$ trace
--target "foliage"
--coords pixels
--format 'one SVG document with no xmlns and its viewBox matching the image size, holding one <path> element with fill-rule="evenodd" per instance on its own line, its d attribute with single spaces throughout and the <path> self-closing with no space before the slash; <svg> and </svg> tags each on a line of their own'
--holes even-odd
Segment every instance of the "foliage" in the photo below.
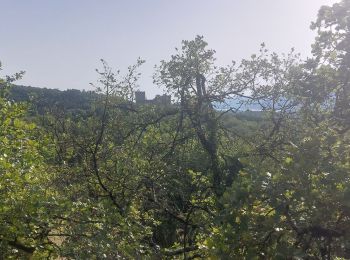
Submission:
<svg viewBox="0 0 350 260">
<path fill-rule="evenodd" d="M 173 96 L 174 102 L 170 107 L 159 104 L 135 105 L 133 96 L 140 75 L 138 69 L 145 62 L 140 59 L 123 74 L 114 71 L 102 60 L 102 69 L 97 71 L 99 79 L 95 85 L 96 91 L 89 94 L 74 91 L 58 92 L 43 91 L 44 100 L 37 103 L 38 117 L 32 110 L 29 117 L 28 105 L 10 100 L 24 100 L 31 104 L 36 102 L 24 95 L 21 89 L 9 85 L 22 74 L 1 79 L 0 118 L 0 242 L 1 258 L 19 258 L 114 259 L 323 259 L 350 258 L 350 243 L 350 184 L 349 57 L 349 41 L 350 2 L 345 0 L 330 7 L 322 7 L 312 28 L 318 31 L 313 48 L 313 57 L 303 61 L 293 50 L 284 56 L 272 53 L 262 44 L 259 53 L 241 61 L 224 67 L 216 66 L 215 54 L 200 35 L 191 41 L 183 41 L 181 47 L 167 60 L 161 61 L 155 72 L 153 81 Z M 250 105 L 260 111 L 241 111 Z"/>
<path fill-rule="evenodd" d="M 19 78 L 22 74 L 17 74 L 12 77 L 8 77 L 0 80 L 1 87 L 0 110 L 0 192 L 1 196 L 0 211 L 0 246 L 3 258 L 16 259 L 19 257 L 28 257 L 33 254 L 38 257 L 42 257 L 50 255 L 55 250 L 54 245 L 50 239 L 49 234 L 51 230 L 56 228 L 55 224 L 52 220 L 52 215 L 55 214 L 56 206 L 61 203 L 56 196 L 56 191 L 50 188 L 50 177 L 55 176 L 53 171 L 51 175 L 47 174 L 52 168 L 46 164 L 43 156 L 46 154 L 49 147 L 41 147 L 48 145 L 43 135 L 39 141 L 40 134 L 35 124 L 26 122 L 24 117 L 26 108 L 24 104 L 10 102 L 6 97 L 6 91 L 12 81 Z"/>
</svg>

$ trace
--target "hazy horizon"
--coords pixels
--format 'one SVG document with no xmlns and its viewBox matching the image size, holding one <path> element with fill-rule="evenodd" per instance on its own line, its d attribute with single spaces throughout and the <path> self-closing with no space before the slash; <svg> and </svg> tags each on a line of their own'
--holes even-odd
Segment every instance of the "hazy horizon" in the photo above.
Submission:
<svg viewBox="0 0 350 260">
<path fill-rule="evenodd" d="M 145 59 L 146 63 L 141 70 L 143 74 L 140 81 L 140 89 L 146 91 L 148 98 L 162 92 L 152 84 L 153 67 L 163 59 L 167 59 L 175 52 L 174 48 L 180 45 L 181 41 L 193 39 L 197 35 L 203 35 L 210 48 L 217 50 L 218 64 L 228 64 L 232 59 L 237 61 L 259 50 L 260 42 L 265 42 L 269 50 L 280 52 L 288 52 L 292 47 L 304 57 L 309 56 L 315 34 L 308 28 L 322 5 L 328 5 L 338 2 L 333 0 L 288 0 L 284 1 L 272 0 L 260 1 L 256 0 L 236 1 L 222 0 L 214 1 L 163 1 L 157 0 L 147 1 L 106 1 L 102 3 L 95 1 L 50 1 L 38 0 L 18 1 L 0 0 L 2 12 L 0 19 L 0 32 L 3 37 L 0 44 L 0 60 L 3 64 L 4 70 L 0 74 L 9 74 L 22 70 L 26 71 L 24 78 L 17 84 L 49 88 L 91 90 L 89 83 L 98 79 L 95 69 L 100 67 L 100 58 L 105 59 L 113 69 L 125 71 L 128 65 L 134 64 L 138 56 Z"/>
</svg>

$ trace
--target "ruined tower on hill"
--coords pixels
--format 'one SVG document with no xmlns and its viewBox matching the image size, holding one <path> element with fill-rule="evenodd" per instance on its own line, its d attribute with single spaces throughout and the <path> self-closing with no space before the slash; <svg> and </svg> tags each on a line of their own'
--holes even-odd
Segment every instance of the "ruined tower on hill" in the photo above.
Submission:
<svg viewBox="0 0 350 260">
<path fill-rule="evenodd" d="M 171 96 L 169 95 L 164 94 L 162 95 L 155 95 L 157 96 L 153 99 L 149 99 L 151 100 L 146 99 L 145 91 L 135 91 L 135 100 L 136 104 L 141 105 L 147 104 L 156 105 L 170 105 L 171 103 Z"/>
</svg>

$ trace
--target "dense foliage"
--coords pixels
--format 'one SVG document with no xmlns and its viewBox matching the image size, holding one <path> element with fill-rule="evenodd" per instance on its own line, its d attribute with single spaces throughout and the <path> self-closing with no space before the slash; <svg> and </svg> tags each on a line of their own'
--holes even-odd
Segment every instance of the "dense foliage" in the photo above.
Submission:
<svg viewBox="0 0 350 260">
<path fill-rule="evenodd" d="M 287 56 L 269 52 L 262 43 L 259 54 L 225 67 L 215 66 L 215 54 L 200 35 L 191 41 L 184 41 L 176 53 L 156 67 L 154 82 L 173 96 L 173 105 L 136 105 L 133 96 L 139 76 L 138 69 L 145 61 L 139 60 L 123 75 L 112 70 L 103 59 L 95 93 L 48 91 L 13 86 L 12 82 L 22 76 L 22 72 L 0 80 L 1 91 L 0 104 L 0 258 L 11 259 L 232 259 L 350 259 L 350 21 L 350 0 L 344 0 L 330 7 L 321 7 L 316 21 L 311 26 L 317 33 L 312 57 L 304 61 L 292 50 Z M 260 110 L 242 112 L 242 108 L 250 107 Z"/>
<path fill-rule="evenodd" d="M 55 89 L 40 88 L 34 87 L 16 85 L 12 85 L 8 92 L 8 98 L 16 102 L 29 102 L 31 105 L 30 112 L 33 114 L 44 114 L 53 105 L 57 107 L 63 108 L 70 111 L 85 110 L 89 108 L 91 104 L 96 97 L 96 93 L 92 91 L 81 91 L 73 89 L 70 89 L 63 91 Z"/>
</svg>

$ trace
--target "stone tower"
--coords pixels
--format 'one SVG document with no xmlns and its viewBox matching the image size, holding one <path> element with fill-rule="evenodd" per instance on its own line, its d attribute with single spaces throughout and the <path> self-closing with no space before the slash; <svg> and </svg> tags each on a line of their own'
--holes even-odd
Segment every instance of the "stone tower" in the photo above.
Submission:
<svg viewBox="0 0 350 260">
<path fill-rule="evenodd" d="M 135 91 L 135 100 L 136 104 L 144 104 L 146 102 L 145 91 Z"/>
</svg>

